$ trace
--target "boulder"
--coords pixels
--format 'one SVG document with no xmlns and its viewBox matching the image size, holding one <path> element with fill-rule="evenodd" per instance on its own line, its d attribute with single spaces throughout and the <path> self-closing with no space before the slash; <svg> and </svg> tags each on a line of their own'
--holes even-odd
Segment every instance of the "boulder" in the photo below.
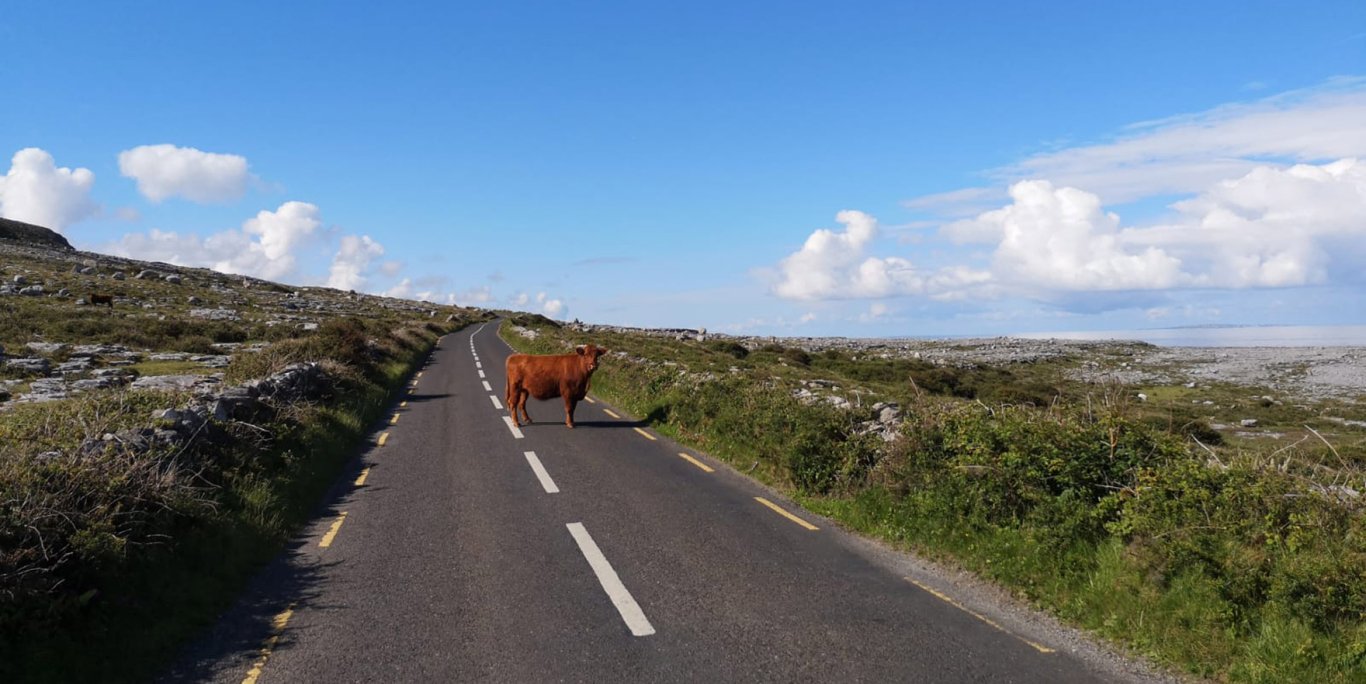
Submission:
<svg viewBox="0 0 1366 684">
<path fill-rule="evenodd" d="M 5 364 L 7 368 L 15 369 L 23 372 L 36 374 L 45 375 L 50 371 L 50 364 L 48 360 L 44 358 L 16 358 L 6 360 Z"/>
<path fill-rule="evenodd" d="M 126 279 L 126 275 L 123 271 L 118 271 L 112 274 L 112 278 L 115 280 L 121 281 Z"/>
<path fill-rule="evenodd" d="M 164 280 L 171 284 L 182 284 L 182 278 L 178 275 L 173 274 L 165 276 Z"/>
</svg>

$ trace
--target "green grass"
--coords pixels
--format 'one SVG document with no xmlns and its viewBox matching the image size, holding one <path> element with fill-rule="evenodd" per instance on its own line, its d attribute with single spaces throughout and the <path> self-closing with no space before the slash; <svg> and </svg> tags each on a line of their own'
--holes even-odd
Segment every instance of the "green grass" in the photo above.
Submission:
<svg viewBox="0 0 1366 684">
<path fill-rule="evenodd" d="M 1360 510 L 1325 497 L 1323 487 L 1343 484 L 1364 490 L 1362 431 L 1326 420 L 1326 415 L 1355 419 L 1363 409 L 1352 402 L 1264 402 L 1265 389 L 1219 384 L 1194 388 L 1089 386 L 1067 379 L 1078 358 L 1002 368 L 928 369 L 922 363 L 841 352 L 800 353 L 777 345 L 748 351 L 726 341 L 704 343 L 618 333 L 579 335 L 541 325 L 535 341 L 500 331 L 518 350 L 559 354 L 574 344 L 593 342 L 626 354 L 606 357 L 593 379 L 593 391 L 686 445 L 702 450 L 789 494 L 805 506 L 864 534 L 974 571 L 1048 611 L 1165 664 L 1218 680 L 1257 682 L 1366 682 L 1366 525 Z M 907 417 L 893 446 L 858 434 L 878 400 L 899 401 Z M 855 408 L 844 410 L 794 400 L 791 393 L 815 378 L 839 387 L 819 391 L 848 398 Z M 1279 440 L 1244 438 L 1210 425 L 1252 417 L 1273 429 L 1298 430 Z M 1304 427 L 1332 429 L 1328 445 Z"/>
</svg>

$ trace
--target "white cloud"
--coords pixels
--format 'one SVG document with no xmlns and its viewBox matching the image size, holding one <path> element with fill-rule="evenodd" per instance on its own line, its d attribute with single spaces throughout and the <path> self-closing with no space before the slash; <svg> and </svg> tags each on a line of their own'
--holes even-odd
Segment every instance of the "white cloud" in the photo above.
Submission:
<svg viewBox="0 0 1366 684">
<path fill-rule="evenodd" d="M 366 275 L 371 262 L 384 254 L 384 247 L 367 235 L 360 236 L 349 235 L 342 237 L 339 249 L 333 259 L 326 286 L 343 290 L 362 290 L 366 282 Z"/>
<path fill-rule="evenodd" d="M 990 239 L 999 242 L 992 260 L 992 275 L 995 280 L 1028 288 L 1049 291 L 1121 290 L 1165 288 L 1177 283 L 1181 263 L 1157 247 L 1135 248 L 1124 245 L 1117 214 L 1103 212 L 1097 196 L 1072 188 L 1055 188 L 1046 181 L 1024 181 L 1010 187 L 1013 204 L 983 214 L 971 221 L 951 225 L 945 229 L 950 236 L 976 240 Z"/>
<path fill-rule="evenodd" d="M 869 257 L 877 222 L 859 211 L 840 214 L 848 229 L 842 233 L 817 230 L 798 251 L 779 264 L 781 279 L 773 291 L 783 297 L 806 300 L 923 295 L 943 300 L 1023 297 L 1055 302 L 1085 310 L 1134 306 L 1143 297 L 1120 296 L 1125 292 L 1207 288 L 1287 287 L 1363 279 L 1359 266 L 1366 261 L 1366 162 L 1349 158 L 1321 165 L 1259 166 L 1235 178 L 1215 183 L 1194 197 L 1172 204 L 1174 215 L 1158 225 L 1123 226 L 1119 215 L 1105 211 L 1097 194 L 1040 180 L 1018 182 L 1009 187 L 1010 204 L 943 227 L 939 236 L 957 244 L 979 243 L 991 246 L 986 253 L 949 256 L 933 271 L 916 271 L 903 257 Z M 871 308 L 862 318 L 873 319 L 886 311 Z M 1155 306 L 1150 316 L 1163 314 Z"/>
<path fill-rule="evenodd" d="M 393 286 L 384 292 L 385 296 L 397 298 L 411 298 L 413 293 L 413 286 L 411 278 L 404 278 L 397 284 Z"/>
<path fill-rule="evenodd" d="M 558 319 L 567 314 L 567 306 L 559 299 L 550 298 L 545 292 L 539 292 L 536 297 L 536 301 L 541 307 L 541 313 L 550 318 L 554 318 Z"/>
<path fill-rule="evenodd" d="M 772 289 L 780 297 L 799 300 L 888 297 L 898 295 L 935 294 L 986 281 L 987 273 L 966 268 L 946 269 L 928 273 L 917 270 L 909 260 L 898 257 L 881 258 L 867 255 L 867 249 L 878 233 L 876 218 L 862 212 L 849 210 L 838 213 L 835 220 L 845 225 L 845 230 L 839 233 L 826 229 L 818 229 L 810 235 L 800 250 L 790 255 L 779 264 L 779 279 Z"/>
<path fill-rule="evenodd" d="M 160 202 L 172 197 L 179 196 L 200 203 L 224 202 L 241 197 L 245 192 L 250 176 L 246 159 L 239 155 L 211 153 L 188 147 L 179 147 L 170 144 L 143 145 L 119 153 L 118 160 L 121 175 L 135 179 L 140 193 L 153 202 Z"/>
<path fill-rule="evenodd" d="M 180 265 L 210 268 L 217 271 L 257 277 L 269 280 L 278 280 L 294 274 L 297 250 L 313 242 L 321 225 L 320 211 L 317 206 L 303 202 L 291 201 L 283 204 L 275 211 L 262 211 L 242 224 L 242 228 L 215 233 L 205 238 L 192 234 L 183 235 L 154 229 L 144 234 L 139 233 L 127 234 L 119 241 L 103 248 L 107 253 L 143 260 L 157 260 Z"/>
<path fill-rule="evenodd" d="M 1286 163 L 1319 162 L 1352 157 L 1366 157 L 1366 78 L 1340 78 L 1314 88 L 1279 94 L 1252 102 L 1226 105 L 1203 112 L 1136 124 L 1114 140 L 1035 155 L 1017 163 L 988 172 L 1004 186 L 1022 179 L 1046 179 L 1060 187 L 1075 187 L 1097 195 L 1107 204 L 1118 204 L 1153 196 L 1194 194 L 1227 179 L 1240 177 L 1273 159 Z M 932 211 L 944 216 L 959 216 L 980 208 L 982 200 L 1000 196 L 998 189 L 974 187 L 919 197 L 905 202 L 911 208 Z"/>
<path fill-rule="evenodd" d="M 516 295 L 509 300 L 511 305 L 515 307 L 524 307 L 530 300 L 528 294 L 523 292 Z"/>
<path fill-rule="evenodd" d="M 446 302 L 453 305 L 466 306 L 476 306 L 488 303 L 494 301 L 494 298 L 491 286 L 485 285 L 483 286 L 478 286 L 462 292 L 450 293 Z"/>
<path fill-rule="evenodd" d="M 60 232 L 72 224 L 98 213 L 99 208 L 89 196 L 95 177 L 89 169 L 57 167 L 51 154 L 39 148 L 24 148 L 15 153 L 8 173 L 0 179 L 0 216 L 14 220 L 40 225 Z"/>
</svg>

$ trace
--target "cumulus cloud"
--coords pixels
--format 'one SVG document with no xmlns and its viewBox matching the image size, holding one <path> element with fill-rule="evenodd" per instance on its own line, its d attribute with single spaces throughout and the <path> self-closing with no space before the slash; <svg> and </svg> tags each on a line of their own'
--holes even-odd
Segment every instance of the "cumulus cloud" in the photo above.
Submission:
<svg viewBox="0 0 1366 684">
<path fill-rule="evenodd" d="M 363 289 L 367 279 L 366 275 L 371 263 L 384 254 L 384 247 L 367 235 L 358 236 L 348 235 L 342 237 L 340 246 L 332 261 L 327 282 L 328 287 L 346 290 L 354 290 Z"/>
<path fill-rule="evenodd" d="M 192 147 L 179 147 L 169 144 L 139 146 L 122 152 L 117 156 L 121 175 L 135 179 L 140 193 L 153 202 L 159 202 L 177 196 L 199 203 L 223 202 L 239 198 L 244 194 L 250 179 L 247 160 L 243 156 L 205 152 Z"/>
<path fill-rule="evenodd" d="M 822 228 L 812 232 L 800 250 L 790 255 L 779 264 L 778 280 L 771 290 L 782 298 L 805 300 L 887 297 L 897 295 L 935 294 L 986 281 L 990 275 L 970 268 L 955 268 L 926 272 L 916 268 L 909 260 L 899 257 L 868 256 L 866 251 L 878 233 L 877 220 L 861 211 L 846 210 L 838 213 L 835 219 L 846 227 L 841 233 Z"/>
<path fill-rule="evenodd" d="M 70 225 L 93 215 L 100 210 L 89 195 L 96 176 L 89 169 L 57 167 L 51 154 L 39 148 L 26 148 L 14 153 L 8 173 L 0 179 L 0 216 L 14 220 L 40 225 L 61 232 Z"/>
<path fill-rule="evenodd" d="M 551 298 L 544 292 L 537 293 L 536 301 L 541 307 L 541 313 L 550 318 L 559 319 L 566 315 L 568 310 L 567 306 L 559 299 Z"/>
<path fill-rule="evenodd" d="M 103 248 L 107 253 L 143 260 L 157 260 L 180 265 L 210 268 L 221 272 L 252 276 L 270 280 L 279 280 L 294 273 L 297 251 L 314 241 L 322 224 L 319 207 L 310 203 L 291 201 L 283 204 L 274 211 L 262 211 L 242 224 L 241 229 L 223 231 L 206 237 L 156 230 L 125 235 L 121 240 Z"/>
<path fill-rule="evenodd" d="M 941 299 L 992 299 L 1007 296 L 1031 297 L 1082 311 L 1147 306 L 1157 291 L 1173 289 L 1283 287 L 1331 283 L 1334 278 L 1362 280 L 1359 264 L 1366 260 L 1366 162 L 1351 158 L 1324 164 L 1262 165 L 1236 177 L 1213 184 L 1195 196 L 1172 204 L 1173 215 L 1157 225 L 1123 226 L 1119 214 L 1105 211 L 1100 196 L 1074 187 L 1058 187 L 1045 180 L 1020 181 L 1009 187 L 1010 204 L 944 226 L 938 236 L 952 243 L 989 245 L 986 254 L 960 256 L 958 263 L 941 264 L 933 271 L 913 269 L 904 257 L 869 257 L 877 222 L 860 212 L 842 212 L 845 231 L 816 230 L 799 251 L 781 261 L 775 294 L 798 300 L 926 295 Z M 880 314 L 870 308 L 868 318 Z"/>
<path fill-rule="evenodd" d="M 973 220 L 951 225 L 945 229 L 948 236 L 966 240 L 991 240 L 999 242 L 992 263 L 992 277 L 996 280 L 1042 290 L 1118 290 L 1164 288 L 1177 284 L 1180 262 L 1157 247 L 1135 248 L 1125 245 L 1119 229 L 1119 216 L 1104 212 L 1096 195 L 1071 188 L 1055 188 L 1048 181 L 1024 181 L 1010 187 L 1013 204 L 985 213 Z"/>
</svg>

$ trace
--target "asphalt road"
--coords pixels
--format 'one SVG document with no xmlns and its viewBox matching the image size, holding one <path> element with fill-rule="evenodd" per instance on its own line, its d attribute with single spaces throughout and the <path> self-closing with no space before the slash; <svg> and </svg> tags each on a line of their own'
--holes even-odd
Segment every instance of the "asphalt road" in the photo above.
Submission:
<svg viewBox="0 0 1366 684">
<path fill-rule="evenodd" d="M 165 681 L 265 682 L 666 681 L 1074 682 L 1114 680 L 1123 676 L 1017 620 L 952 595 L 932 578 L 908 576 L 894 554 L 852 537 L 721 464 L 660 437 L 604 403 L 580 403 L 575 430 L 565 428 L 561 401 L 528 402 L 535 423 L 514 434 L 502 408 L 506 347 L 492 323 L 445 336 L 406 398 L 347 475 L 313 526 L 253 583 L 240 602 L 191 648 Z"/>
</svg>

